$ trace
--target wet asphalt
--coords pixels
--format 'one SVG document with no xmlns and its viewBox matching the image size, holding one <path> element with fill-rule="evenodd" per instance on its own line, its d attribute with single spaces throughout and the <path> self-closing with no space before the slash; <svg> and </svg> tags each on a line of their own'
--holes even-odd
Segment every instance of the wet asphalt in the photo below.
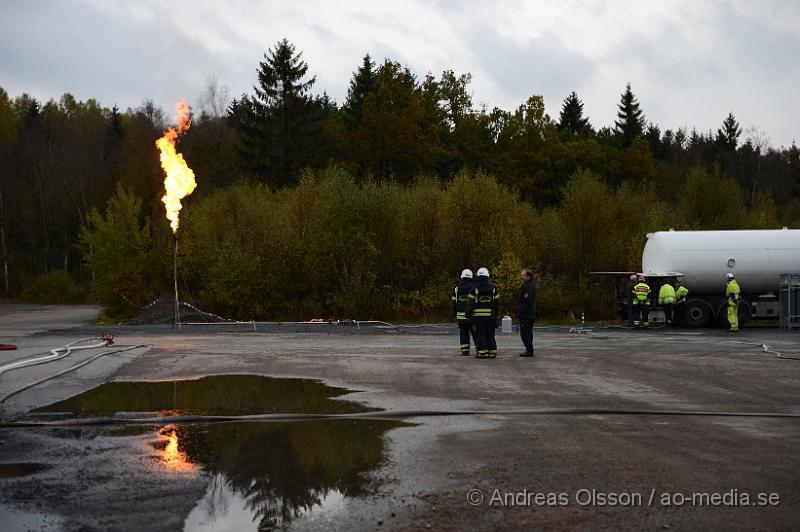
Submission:
<svg viewBox="0 0 800 532">
<path fill-rule="evenodd" d="M 113 327 L 117 344 L 146 346 L 103 358 L 8 398 L 0 412 L 7 423 L 33 409 L 62 400 L 109 381 L 175 380 L 222 374 L 247 374 L 312 379 L 353 391 L 340 398 L 401 414 L 405 424 L 384 432 L 384 461 L 368 473 L 372 488 L 364 495 L 328 499 L 280 526 L 300 530 L 696 530 L 700 529 L 797 530 L 800 514 L 800 417 L 775 417 L 780 414 L 800 414 L 800 361 L 782 357 L 800 357 L 800 335 L 772 328 L 746 328 L 742 332 L 653 330 L 536 328 L 536 357 L 518 358 L 521 344 L 513 334 L 498 334 L 499 358 L 486 361 L 458 355 L 457 330 L 448 326 L 384 328 L 266 324 L 252 332 L 245 326 L 183 327 L 180 332 L 164 326 Z M 0 501 L 6 529 L 180 530 L 196 521 L 198 502 L 208 499 L 210 474 L 201 467 L 171 470 L 158 459 L 148 432 L 120 439 L 86 428 L 66 430 L 0 427 L 0 463 L 42 463 L 47 469 L 24 477 L 0 478 Z M 0 307 L 0 343 L 17 343 L 18 351 L 0 351 L 0 366 L 109 329 L 92 326 L 95 307 Z M 86 350 L 59 361 L 0 375 L 0 397 L 97 354 Z M 215 525 L 223 530 L 224 516 Z"/>
</svg>

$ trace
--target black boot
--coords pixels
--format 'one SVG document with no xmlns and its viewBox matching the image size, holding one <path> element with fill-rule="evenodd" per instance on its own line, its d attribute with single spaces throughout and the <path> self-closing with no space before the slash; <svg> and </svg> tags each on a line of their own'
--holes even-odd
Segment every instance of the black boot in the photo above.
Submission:
<svg viewBox="0 0 800 532">
<path fill-rule="evenodd" d="M 532 351 L 526 351 L 519 354 L 520 357 L 534 357 L 534 352 Z"/>
</svg>

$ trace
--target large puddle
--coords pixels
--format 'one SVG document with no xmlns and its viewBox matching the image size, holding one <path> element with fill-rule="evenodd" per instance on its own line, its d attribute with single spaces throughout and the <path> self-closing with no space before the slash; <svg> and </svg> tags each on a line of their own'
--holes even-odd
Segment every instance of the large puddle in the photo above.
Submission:
<svg viewBox="0 0 800 532">
<path fill-rule="evenodd" d="M 313 511 L 336 511 L 345 497 L 360 497 L 375 489 L 367 475 L 385 461 L 384 432 L 403 424 L 397 422 L 377 421 L 339 421 L 327 420 L 295 423 L 244 423 L 167 427 L 160 432 L 163 449 L 162 459 L 168 468 L 201 467 L 211 477 L 206 494 L 187 518 L 186 530 L 247 529 L 270 530 Z"/>
<path fill-rule="evenodd" d="M 305 516 L 341 512 L 348 498 L 366 496 L 379 486 L 372 474 L 386 459 L 385 435 L 388 430 L 408 424 L 396 421 L 352 420 L 345 419 L 292 422 L 235 422 L 208 424 L 142 425 L 103 428 L 89 427 L 50 430 L 50 434 L 59 438 L 86 440 L 100 438 L 129 439 L 132 447 L 145 440 L 150 453 L 152 474 L 180 483 L 183 473 L 199 472 L 208 478 L 206 492 L 185 519 L 185 530 L 273 530 Z M 145 412 L 201 415 L 226 415 L 276 413 L 348 413 L 368 411 L 362 404 L 333 399 L 348 392 L 313 381 L 294 379 L 275 379 L 256 376 L 217 376 L 192 381 L 111 383 L 44 408 L 39 412 L 68 413 L 78 416 L 108 416 L 123 412 Z"/>
<path fill-rule="evenodd" d="M 108 383 L 66 400 L 38 409 L 37 412 L 61 413 L 66 412 L 82 417 L 93 416 L 108 416 L 125 412 L 150 412 L 162 414 L 189 415 L 241 415 L 279 413 L 334 414 L 364 412 L 369 410 L 359 403 L 332 399 L 351 392 L 347 389 L 330 387 L 317 381 L 302 379 L 281 379 L 250 375 L 221 375 L 192 380 L 149 382 L 116 382 Z"/>
</svg>

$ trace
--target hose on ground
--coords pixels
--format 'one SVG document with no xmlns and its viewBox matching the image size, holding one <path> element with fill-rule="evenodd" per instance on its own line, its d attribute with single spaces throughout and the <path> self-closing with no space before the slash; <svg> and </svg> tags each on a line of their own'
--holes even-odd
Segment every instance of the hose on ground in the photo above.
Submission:
<svg viewBox="0 0 800 532">
<path fill-rule="evenodd" d="M 786 356 L 779 352 L 771 349 L 765 344 L 761 344 L 761 346 L 764 352 L 768 353 L 773 354 L 778 358 L 789 360 L 800 360 L 800 357 L 796 357 Z"/>
<path fill-rule="evenodd" d="M 766 344 L 762 343 L 741 341 L 733 340 L 726 343 L 733 343 L 745 345 L 749 345 L 756 346 L 761 348 L 763 352 L 772 354 L 781 359 L 788 360 L 800 360 L 800 357 L 787 356 L 780 352 L 772 349 Z"/>
<path fill-rule="evenodd" d="M 312 420 L 395 419 L 405 419 L 419 417 L 466 416 L 471 415 L 507 415 L 552 416 L 565 415 L 572 416 L 613 415 L 636 416 L 689 416 L 800 419 L 800 413 L 764 412 L 711 411 L 596 409 L 576 408 L 578 409 L 547 409 L 480 411 L 428 411 L 424 410 L 367 412 L 346 414 L 270 414 L 231 416 L 193 415 L 163 416 L 139 418 L 119 418 L 115 417 L 85 418 L 49 421 L 12 421 L 0 423 L 0 428 L 82 426 L 176 424 L 200 424 L 238 422 L 287 422 Z"/>
<path fill-rule="evenodd" d="M 36 381 L 30 383 L 7 394 L 0 399 L 0 406 L 4 404 L 8 399 L 28 389 L 83 367 L 103 356 L 114 354 L 138 348 L 147 347 L 143 345 L 135 345 L 100 353 L 71 367 Z"/>
<path fill-rule="evenodd" d="M 0 367 L 0 375 L 7 372 L 32 366 L 51 362 L 62 359 L 70 355 L 74 351 L 86 349 L 94 349 L 110 345 L 106 339 L 100 342 L 93 344 L 84 346 L 80 344 L 100 337 L 93 337 L 74 341 L 57 348 L 50 350 L 48 355 L 16 361 Z"/>
</svg>

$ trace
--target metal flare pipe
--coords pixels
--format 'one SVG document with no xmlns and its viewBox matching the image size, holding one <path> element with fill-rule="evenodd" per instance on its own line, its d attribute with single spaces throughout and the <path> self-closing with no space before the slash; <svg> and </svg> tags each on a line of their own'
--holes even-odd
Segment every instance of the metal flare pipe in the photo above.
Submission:
<svg viewBox="0 0 800 532">
<path fill-rule="evenodd" d="M 180 332 L 181 326 L 179 302 L 179 298 L 177 274 L 177 266 L 178 244 L 177 233 L 174 236 L 174 252 L 173 263 L 174 285 L 174 314 L 175 324 Z"/>
</svg>

